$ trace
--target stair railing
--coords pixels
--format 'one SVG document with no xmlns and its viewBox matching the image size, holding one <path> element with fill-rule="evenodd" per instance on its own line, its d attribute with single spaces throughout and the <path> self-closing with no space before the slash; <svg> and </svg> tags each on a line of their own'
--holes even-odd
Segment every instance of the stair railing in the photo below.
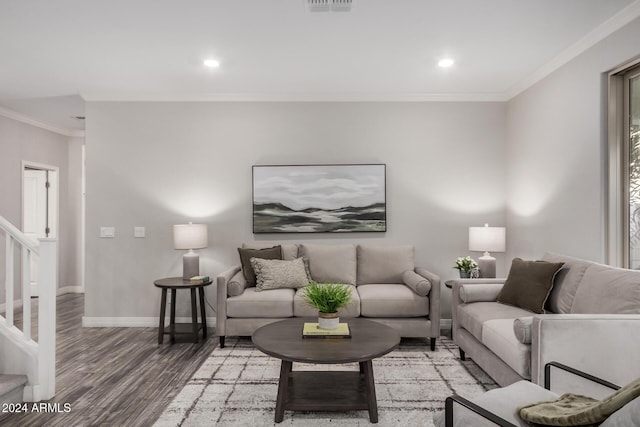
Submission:
<svg viewBox="0 0 640 427">
<path fill-rule="evenodd" d="M 11 339 L 14 348 L 6 350 L 14 360 L 24 353 L 23 361 L 10 361 L 12 370 L 21 370 L 25 372 L 4 372 L 15 374 L 25 374 L 29 378 L 24 394 L 25 401 L 37 401 L 51 399 L 55 394 L 56 328 L 57 249 L 57 240 L 50 238 L 45 238 L 35 241 L 28 237 L 0 215 L 0 229 L 5 235 L 5 316 L 0 316 L 0 325 Z M 31 262 L 35 255 L 38 262 L 38 332 L 37 343 L 32 339 L 31 328 Z M 22 319 L 22 331 L 16 327 L 14 318 L 16 301 L 14 293 L 15 275 L 14 269 L 16 252 L 19 247 L 21 251 L 22 271 L 21 279 Z"/>
</svg>

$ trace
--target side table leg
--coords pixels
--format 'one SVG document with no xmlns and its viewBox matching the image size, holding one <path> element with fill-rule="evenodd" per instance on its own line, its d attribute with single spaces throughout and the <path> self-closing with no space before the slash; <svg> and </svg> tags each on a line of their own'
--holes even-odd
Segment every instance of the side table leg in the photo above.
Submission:
<svg viewBox="0 0 640 427">
<path fill-rule="evenodd" d="M 161 292 L 161 296 L 160 315 L 159 319 L 158 338 L 158 344 L 162 344 L 163 342 L 164 330 L 164 326 L 166 309 L 167 289 L 162 287 Z"/>
<path fill-rule="evenodd" d="M 367 398 L 369 415 L 371 423 L 378 423 L 378 416 L 377 403 L 373 370 L 371 359 L 364 362 L 360 362 L 362 367 L 364 368 L 364 375 L 365 385 L 367 393 Z"/>
<path fill-rule="evenodd" d="M 171 290 L 171 297 L 170 320 L 170 342 L 173 343 L 175 342 L 176 314 L 176 297 L 177 289 L 173 288 Z"/>
<path fill-rule="evenodd" d="M 206 339 L 207 335 L 207 330 L 206 311 L 204 293 L 204 288 L 199 288 L 199 297 L 200 311 L 202 323 L 203 333 L 203 340 Z"/>
<path fill-rule="evenodd" d="M 287 399 L 288 391 L 288 387 L 289 375 L 292 369 L 292 362 L 288 361 L 282 360 L 281 365 L 279 381 L 278 386 L 277 399 L 275 413 L 275 422 L 279 423 L 283 421 L 285 405 Z"/>
<path fill-rule="evenodd" d="M 199 339 L 198 324 L 198 316 L 196 300 L 196 288 L 190 289 L 191 297 L 191 305 L 192 323 L 192 327 L 194 343 L 198 343 Z"/>
</svg>

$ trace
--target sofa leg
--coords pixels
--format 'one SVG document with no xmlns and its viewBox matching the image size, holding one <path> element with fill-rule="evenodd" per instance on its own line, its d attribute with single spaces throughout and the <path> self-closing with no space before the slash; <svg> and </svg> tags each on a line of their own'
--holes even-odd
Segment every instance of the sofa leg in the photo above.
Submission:
<svg viewBox="0 0 640 427">
<path fill-rule="evenodd" d="M 463 362 L 464 361 L 466 360 L 465 356 L 465 352 L 460 348 L 459 350 L 460 358 Z"/>
<path fill-rule="evenodd" d="M 430 340 L 430 347 L 431 351 L 435 351 L 436 339 L 435 337 L 431 337 Z"/>
<path fill-rule="evenodd" d="M 225 336 L 220 336 L 219 338 L 220 348 L 224 348 L 225 346 Z"/>
</svg>

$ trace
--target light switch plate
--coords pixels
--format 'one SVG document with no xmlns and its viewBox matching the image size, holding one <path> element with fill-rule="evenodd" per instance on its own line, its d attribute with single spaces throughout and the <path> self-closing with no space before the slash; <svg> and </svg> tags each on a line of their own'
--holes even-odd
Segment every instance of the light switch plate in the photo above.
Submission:
<svg viewBox="0 0 640 427">
<path fill-rule="evenodd" d="M 100 237 L 103 238 L 114 238 L 115 236 L 115 227 L 100 227 Z"/>
<path fill-rule="evenodd" d="M 137 238 L 144 238 L 145 236 L 145 227 L 141 226 L 138 226 L 134 227 L 134 237 Z"/>
</svg>

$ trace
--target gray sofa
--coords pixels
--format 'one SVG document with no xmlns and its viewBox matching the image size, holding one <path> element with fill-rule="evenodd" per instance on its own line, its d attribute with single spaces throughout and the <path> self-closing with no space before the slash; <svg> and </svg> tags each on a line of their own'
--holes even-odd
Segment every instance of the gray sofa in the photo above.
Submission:
<svg viewBox="0 0 640 427">
<path fill-rule="evenodd" d="M 427 270 L 414 265 L 414 246 L 375 246 L 347 244 L 281 244 L 283 259 L 290 260 L 301 257 L 307 260 L 311 280 L 321 283 L 340 283 L 349 285 L 352 292 L 352 301 L 338 313 L 343 318 L 363 316 L 395 328 L 402 337 L 415 337 L 430 338 L 431 349 L 435 349 L 435 339 L 440 333 L 440 278 Z M 258 327 L 276 321 L 293 317 L 317 317 L 317 311 L 306 304 L 301 295 L 302 289 L 274 289 L 258 291 L 247 284 L 239 264 L 221 273 L 217 278 L 217 313 L 216 334 L 220 339 L 220 345 L 224 348 L 225 336 L 250 336 Z M 408 274 L 421 279 L 420 295 L 405 283 Z M 243 248 L 259 249 L 274 246 L 274 243 L 243 244 Z"/>
<path fill-rule="evenodd" d="M 502 387 L 523 379 L 542 385 L 544 380 L 544 367 L 546 363 L 554 361 L 566 364 L 617 384 L 624 384 L 640 376 L 640 281 L 640 271 L 622 269 L 548 252 L 541 260 L 552 262 L 564 262 L 563 266 L 555 276 L 554 284 L 544 307 L 548 313 L 538 314 L 496 301 L 505 279 L 477 279 L 452 281 L 452 333 L 454 342 L 459 346 L 461 357 L 469 356 Z"/>
</svg>

